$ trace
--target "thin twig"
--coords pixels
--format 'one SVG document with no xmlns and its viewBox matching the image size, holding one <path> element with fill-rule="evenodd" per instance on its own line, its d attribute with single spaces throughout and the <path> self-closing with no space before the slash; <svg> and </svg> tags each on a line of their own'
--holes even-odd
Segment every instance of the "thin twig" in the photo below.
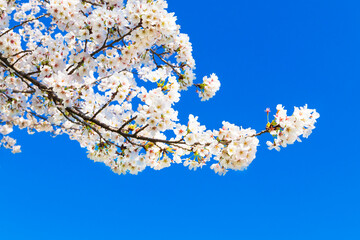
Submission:
<svg viewBox="0 0 360 240">
<path fill-rule="evenodd" d="M 1 34 L 0 33 L 0 37 L 4 36 L 4 35 L 18 27 L 19 27 L 27 23 L 32 21 L 37 20 L 43 17 L 51 15 L 48 13 L 46 14 L 44 14 L 38 17 L 33 19 L 27 20 L 7 30 Z"/>
<path fill-rule="evenodd" d="M 181 73 L 178 72 L 175 67 L 160 56 L 160 54 L 156 53 L 154 50 L 150 49 L 150 51 L 154 54 L 167 65 L 172 68 L 173 71 L 179 76 L 181 76 Z"/>
<path fill-rule="evenodd" d="M 137 116 L 135 116 L 133 117 L 124 123 L 118 130 L 118 131 L 120 134 L 125 127 L 127 125 L 131 122 L 137 118 Z"/>
<path fill-rule="evenodd" d="M 115 98 L 118 92 L 118 89 L 117 91 L 113 93 L 113 94 L 107 103 L 102 106 L 93 116 L 91 119 L 91 120 L 95 119 L 97 115 L 109 105 Z"/>
</svg>

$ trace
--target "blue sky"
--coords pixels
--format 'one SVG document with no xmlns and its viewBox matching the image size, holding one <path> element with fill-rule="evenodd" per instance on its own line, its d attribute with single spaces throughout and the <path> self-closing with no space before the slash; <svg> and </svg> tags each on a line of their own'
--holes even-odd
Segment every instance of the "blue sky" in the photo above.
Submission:
<svg viewBox="0 0 360 240">
<path fill-rule="evenodd" d="M 0 239 L 166 239 L 360 239 L 360 189 L 358 139 L 359 103 L 358 97 L 360 73 L 360 16 L 358 12 L 360 5 L 359 1 L 306 0 L 302 1 L 230 0 L 216 1 L 168 0 L 170 11 L 175 11 L 183 32 L 188 33 L 193 44 L 198 78 L 213 72 L 218 73 L 222 86 L 216 97 L 207 102 L 201 102 L 194 92 L 184 93 L 177 107 L 184 122 L 189 114 L 199 115 L 199 120 L 210 129 L 219 128 L 223 120 L 262 131 L 266 123 L 265 107 L 270 107 L 273 111 L 279 102 L 292 111 L 293 106 L 301 106 L 307 103 L 310 108 L 316 108 L 321 115 L 314 133 L 307 139 L 278 152 L 267 150 L 265 142 L 270 136 L 262 136 L 257 157 L 247 170 L 242 172 L 230 172 L 224 177 L 217 176 L 207 168 L 195 172 L 178 165 L 161 171 L 148 170 L 136 176 L 117 176 L 102 164 L 94 163 L 86 158 L 85 150 L 65 136 L 53 138 L 45 134 L 29 135 L 25 132 L 15 131 L 23 153 L 15 155 L 0 148 Z"/>
</svg>

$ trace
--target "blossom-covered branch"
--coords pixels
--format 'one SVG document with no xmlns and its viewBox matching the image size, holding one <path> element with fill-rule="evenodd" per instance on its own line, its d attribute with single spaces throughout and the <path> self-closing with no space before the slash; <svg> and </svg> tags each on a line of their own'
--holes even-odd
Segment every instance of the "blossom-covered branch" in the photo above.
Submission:
<svg viewBox="0 0 360 240">
<path fill-rule="evenodd" d="M 198 118 L 190 114 L 188 123 L 180 123 L 174 106 L 180 99 L 180 92 L 194 88 L 203 102 L 212 98 L 220 88 L 220 81 L 215 74 L 203 77 L 203 82 L 197 82 L 194 74 L 195 62 L 192 56 L 192 46 L 187 35 L 180 32 L 174 14 L 166 11 L 167 3 L 163 0 L 94 1 L 90 0 L 60 0 L 40 1 L 34 0 L 18 5 L 13 1 L 0 0 L 0 144 L 16 153 L 21 151 L 14 138 L 9 136 L 15 126 L 27 129 L 29 133 L 45 131 L 55 136 L 65 133 L 87 150 L 89 159 L 105 163 L 115 172 L 136 174 L 148 167 L 158 170 L 168 167 L 173 163 L 181 163 L 193 170 L 211 163 L 212 170 L 223 175 L 230 169 L 243 170 L 254 160 L 259 143 L 258 136 L 269 132 L 275 140 L 267 142 L 270 149 L 284 147 L 303 137 L 309 136 L 319 115 L 315 110 L 306 107 L 296 108 L 290 117 L 282 106 L 278 105 L 276 114 L 261 132 L 236 126 L 227 122 L 218 130 L 208 130 L 198 122 Z M 10 26 L 10 19 L 20 23 Z"/>
</svg>

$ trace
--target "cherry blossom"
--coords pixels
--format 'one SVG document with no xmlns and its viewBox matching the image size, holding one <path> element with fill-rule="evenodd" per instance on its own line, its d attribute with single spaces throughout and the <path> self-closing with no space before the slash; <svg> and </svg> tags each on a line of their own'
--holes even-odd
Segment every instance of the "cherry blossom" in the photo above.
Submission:
<svg viewBox="0 0 360 240">
<path fill-rule="evenodd" d="M 193 171 L 206 165 L 222 176 L 229 170 L 244 170 L 255 159 L 260 135 L 270 133 L 274 140 L 267 142 L 269 149 L 280 149 L 311 134 L 319 114 L 313 109 L 295 107 L 294 113 L 289 117 L 282 105 L 277 105 L 277 112 L 272 122 L 268 121 L 265 130 L 258 132 L 253 129 L 240 127 L 224 121 L 220 130 L 209 130 L 198 121 L 198 117 L 190 115 L 187 123 L 180 123 L 174 106 L 180 99 L 182 91 L 195 90 L 203 102 L 210 99 L 220 90 L 220 81 L 215 74 L 203 77 L 202 82 L 197 82 L 195 74 L 195 61 L 192 55 L 192 46 L 188 35 L 181 33 L 174 14 L 167 11 L 166 0 L 130 0 L 126 1 L 74 0 L 33 0 L 20 4 L 10 1 L 0 0 L 0 146 L 11 149 L 14 154 L 22 151 L 11 134 L 14 127 L 27 130 L 30 135 L 36 132 L 48 132 L 55 137 L 64 133 L 87 149 L 88 158 L 105 164 L 117 174 L 137 174 L 147 168 L 158 170 L 169 167 L 173 164 L 181 164 Z M 268 116 L 271 109 L 266 109 Z"/>
</svg>

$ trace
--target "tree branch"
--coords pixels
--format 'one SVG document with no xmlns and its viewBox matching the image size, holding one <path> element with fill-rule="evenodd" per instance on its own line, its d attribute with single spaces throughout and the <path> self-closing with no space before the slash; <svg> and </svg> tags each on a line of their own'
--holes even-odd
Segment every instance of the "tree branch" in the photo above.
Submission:
<svg viewBox="0 0 360 240">
<path fill-rule="evenodd" d="M 95 113 L 91 119 L 91 120 L 95 119 L 97 115 L 109 105 L 115 98 L 118 92 L 118 90 L 115 92 L 114 92 L 108 102 L 105 104 Z"/>
<path fill-rule="evenodd" d="M 175 67 L 160 56 L 161 55 L 157 53 L 153 50 L 151 48 L 150 51 L 154 54 L 167 65 L 172 68 L 173 71 L 179 76 L 181 76 L 181 73 L 178 72 Z M 157 65 L 156 61 L 155 64 Z M 155 62 L 155 59 L 154 60 Z"/>
<path fill-rule="evenodd" d="M 66 107 L 65 110 L 69 112 L 73 116 L 79 117 L 84 120 L 83 122 L 89 121 L 95 124 L 104 129 L 112 132 L 117 133 L 124 137 L 125 139 L 129 139 L 133 138 L 141 141 L 145 141 L 155 143 L 164 143 L 169 145 L 178 144 L 182 145 L 186 144 L 183 138 L 179 140 L 173 140 L 159 139 L 142 136 L 138 136 L 138 133 L 130 134 L 122 131 L 131 121 L 135 120 L 137 116 L 133 117 L 124 123 L 119 129 L 115 129 L 112 127 L 92 117 L 89 117 L 78 109 L 70 107 Z M 15 67 L 10 65 L 10 63 L 4 58 L 0 55 L 0 60 L 5 64 L 19 76 L 24 78 L 32 83 L 40 89 L 48 93 L 49 98 L 53 99 L 58 102 L 62 102 L 62 100 L 50 89 L 45 85 L 22 72 Z M 270 131 L 270 128 L 260 132 L 250 137 L 255 137 L 263 134 Z"/>
<path fill-rule="evenodd" d="M 19 27 L 27 23 L 32 21 L 37 20 L 43 17 L 51 15 L 48 13 L 46 14 L 44 14 L 38 17 L 33 19 L 27 20 L 17 25 L 16 25 L 13 27 L 0 34 L 0 37 L 4 36 L 4 35 L 18 27 Z"/>
</svg>

